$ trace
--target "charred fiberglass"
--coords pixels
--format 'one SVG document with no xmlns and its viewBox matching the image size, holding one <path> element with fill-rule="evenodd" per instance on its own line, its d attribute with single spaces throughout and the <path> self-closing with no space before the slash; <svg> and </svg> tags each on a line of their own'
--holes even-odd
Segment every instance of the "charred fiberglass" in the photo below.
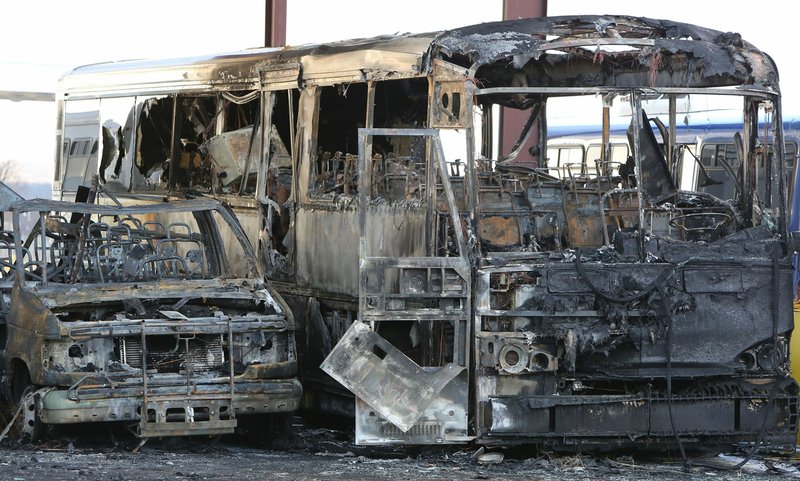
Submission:
<svg viewBox="0 0 800 481">
<path fill-rule="evenodd" d="M 123 207 L 36 200 L 14 203 L 15 238 L 20 239 L 19 218 L 33 214 L 36 226 L 27 241 L 15 243 L 15 278 L 7 321 L 6 370 L 2 386 L 8 398 L 24 405 L 22 432 L 35 439 L 44 424 L 123 421 L 132 424 L 141 437 L 232 433 L 243 415 L 286 412 L 296 409 L 301 394 L 297 373 L 292 319 L 283 301 L 259 277 L 253 252 L 232 212 L 218 201 L 202 200 Z M 232 240 L 224 251 L 221 238 Z"/>
<path fill-rule="evenodd" d="M 57 195 L 65 196 L 87 173 L 70 174 L 67 140 L 84 134 L 70 127 L 70 115 L 96 111 L 100 182 L 119 197 L 180 195 L 197 191 L 229 201 L 257 248 L 259 262 L 295 315 L 306 409 L 354 414 L 359 443 L 538 443 L 563 446 L 713 444 L 744 441 L 793 442 L 797 421 L 797 387 L 788 376 L 787 349 L 792 320 L 785 205 L 784 149 L 777 70 L 771 59 L 738 36 L 674 22 L 615 16 L 510 20 L 429 34 L 406 35 L 170 61 L 101 64 L 79 68 L 61 79 Z M 699 184 L 685 179 L 703 169 L 682 153 L 689 147 L 677 141 L 676 128 L 688 115 L 680 105 L 711 111 L 722 105 L 737 112 L 739 126 L 729 140 L 737 154 L 716 160 L 721 167 Z M 578 111 L 584 123 L 603 127 L 603 143 L 595 156 L 571 158 L 547 149 L 548 126 Z M 501 115 L 522 117 L 522 128 L 501 146 L 495 136 Z M 627 136 L 610 141 L 611 118 L 625 115 Z M 688 191 L 679 187 L 727 182 L 731 189 Z M 630 154 L 619 158 L 616 143 Z"/>
</svg>

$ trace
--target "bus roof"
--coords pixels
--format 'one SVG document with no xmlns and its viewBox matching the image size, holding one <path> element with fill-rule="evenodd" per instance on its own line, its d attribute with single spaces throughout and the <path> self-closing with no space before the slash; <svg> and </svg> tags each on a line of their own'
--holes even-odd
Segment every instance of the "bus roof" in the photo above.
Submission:
<svg viewBox="0 0 800 481">
<path fill-rule="evenodd" d="M 334 77 L 340 81 L 351 81 L 384 76 L 390 73 L 398 77 L 418 76 L 422 69 L 422 57 L 436 34 L 422 34 L 351 40 L 321 45 L 275 48 L 259 48 L 223 54 L 158 60 L 140 60 L 102 63 L 79 67 L 65 74 L 61 79 L 59 96 L 75 97 L 87 92 L 125 95 L 127 90 L 138 92 L 147 91 L 164 91 L 234 89 L 247 90 L 259 87 L 259 71 L 272 72 L 279 77 L 283 72 L 287 82 L 296 86 L 301 77 L 304 81 Z"/>
<path fill-rule="evenodd" d="M 226 54 L 163 60 L 143 60 L 95 64 L 76 68 L 62 77 L 59 98 L 104 95 L 126 95 L 145 92 L 258 88 L 260 77 L 271 78 L 277 84 L 338 83 L 362 80 L 427 75 L 435 58 L 442 58 L 467 69 L 493 77 L 508 71 L 509 61 L 516 70 L 537 63 L 535 68 L 525 71 L 529 86 L 534 76 L 544 85 L 586 86 L 586 77 L 574 78 L 577 60 L 582 68 L 602 72 L 605 78 L 593 80 L 596 84 L 636 87 L 676 86 L 692 87 L 748 85 L 777 92 L 777 69 L 770 57 L 743 40 L 739 35 L 672 21 L 623 16 L 565 16 L 514 20 L 486 23 L 440 32 L 408 34 L 342 41 L 321 45 L 255 49 Z"/>
</svg>

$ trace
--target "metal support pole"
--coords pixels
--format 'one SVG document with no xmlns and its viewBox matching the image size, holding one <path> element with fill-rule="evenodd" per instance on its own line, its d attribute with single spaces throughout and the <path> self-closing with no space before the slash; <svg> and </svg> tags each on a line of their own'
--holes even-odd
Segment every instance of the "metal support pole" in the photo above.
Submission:
<svg viewBox="0 0 800 481">
<path fill-rule="evenodd" d="M 287 6 L 287 0 L 266 0 L 265 5 L 265 33 L 264 46 L 269 47 L 278 47 L 286 45 L 286 28 Z"/>
<path fill-rule="evenodd" d="M 634 107 L 634 128 L 633 130 L 634 144 L 636 188 L 639 218 L 638 237 L 639 256 L 642 261 L 645 259 L 645 249 L 644 240 L 645 236 L 644 225 L 644 211 L 645 199 L 643 191 L 642 159 L 641 152 L 640 130 L 642 127 L 642 113 L 641 100 L 636 94 L 636 90 L 631 90 L 631 97 Z"/>
</svg>

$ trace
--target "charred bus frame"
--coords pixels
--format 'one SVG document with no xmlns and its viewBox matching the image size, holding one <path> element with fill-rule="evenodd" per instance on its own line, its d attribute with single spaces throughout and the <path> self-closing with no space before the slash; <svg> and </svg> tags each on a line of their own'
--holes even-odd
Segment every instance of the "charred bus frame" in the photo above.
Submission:
<svg viewBox="0 0 800 481">
<path fill-rule="evenodd" d="M 706 444 L 761 440 L 793 444 L 797 423 L 797 387 L 788 375 L 788 338 L 792 329 L 790 243 L 787 227 L 780 95 L 777 69 L 769 57 L 736 35 L 676 22 L 619 16 L 580 16 L 495 22 L 430 34 L 406 35 L 173 61 L 112 63 L 78 68 L 61 79 L 59 130 L 70 112 L 99 110 L 99 173 L 104 190 L 118 197 L 209 195 L 229 201 L 241 219 L 272 282 L 291 305 L 299 326 L 306 408 L 352 414 L 352 403 L 318 365 L 356 395 L 357 441 L 362 443 L 525 442 L 575 446 Z M 678 148 L 676 97 L 732 101 L 740 113 L 738 195 L 732 200 L 680 189 L 671 168 Z M 602 126 L 604 147 L 595 170 L 560 178 L 547 174 L 547 127 L 574 96 L 595 106 L 585 114 Z M 629 143 L 632 155 L 624 164 L 610 158 L 608 112 L 623 96 L 630 107 Z M 493 136 L 500 108 L 526 109 L 530 117 L 514 146 L 500 153 Z M 659 130 L 652 130 L 646 102 L 658 94 L 669 101 Z M 763 193 L 758 193 L 759 175 L 765 176 Z"/>
</svg>

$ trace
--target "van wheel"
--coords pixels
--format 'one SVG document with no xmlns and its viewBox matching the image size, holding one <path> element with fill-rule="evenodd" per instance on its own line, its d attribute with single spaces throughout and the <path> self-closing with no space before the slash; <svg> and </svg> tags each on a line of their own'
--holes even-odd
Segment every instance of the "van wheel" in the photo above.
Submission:
<svg viewBox="0 0 800 481">
<path fill-rule="evenodd" d="M 37 388 L 31 384 L 27 384 L 22 391 L 19 398 L 16 403 L 16 409 L 22 406 L 21 410 L 15 421 L 14 429 L 18 439 L 22 442 L 38 442 L 41 438 L 44 430 L 44 426 L 40 418 L 36 401 L 38 397 Z"/>
</svg>

